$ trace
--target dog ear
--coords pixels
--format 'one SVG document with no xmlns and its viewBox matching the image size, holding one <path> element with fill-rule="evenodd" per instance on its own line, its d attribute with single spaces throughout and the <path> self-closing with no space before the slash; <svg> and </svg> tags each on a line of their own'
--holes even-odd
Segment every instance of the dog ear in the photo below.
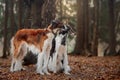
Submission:
<svg viewBox="0 0 120 80">
<path fill-rule="evenodd" d="M 51 23 L 51 26 L 54 28 L 58 27 L 56 26 L 61 22 L 57 20 L 53 20 Z"/>
<path fill-rule="evenodd" d="M 69 28 L 70 32 L 75 33 L 75 30 L 73 29 L 74 28 L 69 25 L 66 26 Z"/>
<path fill-rule="evenodd" d="M 62 28 L 63 24 L 64 25 L 61 21 L 57 20 L 53 20 L 51 23 L 53 28 Z"/>
<path fill-rule="evenodd" d="M 57 28 L 58 23 L 59 24 L 57 20 L 53 20 L 49 26 L 48 25 L 47 29 L 52 29 Z"/>
<path fill-rule="evenodd" d="M 69 25 L 67 27 L 68 32 L 69 31 L 71 30 L 71 29 Z"/>
<path fill-rule="evenodd" d="M 52 24 L 59 24 L 61 22 L 58 20 L 52 20 Z"/>
</svg>

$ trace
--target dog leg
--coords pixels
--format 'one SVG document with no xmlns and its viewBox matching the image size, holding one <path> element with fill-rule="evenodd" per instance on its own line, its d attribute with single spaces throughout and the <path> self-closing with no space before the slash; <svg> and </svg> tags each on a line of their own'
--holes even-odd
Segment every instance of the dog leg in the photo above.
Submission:
<svg viewBox="0 0 120 80">
<path fill-rule="evenodd" d="M 52 69 L 54 73 L 58 72 L 56 71 L 57 63 L 57 53 L 55 53 L 53 59 L 53 69 Z"/>
<path fill-rule="evenodd" d="M 41 73 L 40 74 L 44 75 L 44 71 L 47 75 L 47 70 L 46 67 L 47 69 L 46 63 L 47 65 L 46 57 L 47 59 L 46 55 L 47 57 L 46 52 L 47 49 L 48 45 L 47 39 L 44 43 L 42 52 L 38 55 L 37 66 L 37 73 Z M 42 71 L 43 71 L 43 72 L 42 73 Z M 48 72 L 48 74 L 49 74 L 49 73 Z"/>
<path fill-rule="evenodd" d="M 51 44 L 52 43 L 46 43 L 45 47 L 47 44 L 47 47 L 43 49 L 45 49 L 46 50 L 42 52 L 46 53 L 44 55 L 44 63 L 43 70 L 46 74 L 50 75 L 50 72 L 49 74 L 47 67 L 48 69 L 48 64 L 50 56 Z"/>
<path fill-rule="evenodd" d="M 58 60 L 57 65 L 57 69 L 56 67 L 57 71 L 57 72 L 61 72 L 65 69 L 63 69 L 63 65 L 61 61 L 61 60 L 58 59 L 57 62 Z"/>
<path fill-rule="evenodd" d="M 22 69 L 22 61 L 20 60 L 16 60 L 15 62 L 15 66 L 14 71 L 21 71 Z"/>
<path fill-rule="evenodd" d="M 44 74 L 42 71 L 43 60 L 44 54 L 43 53 L 39 53 L 38 55 L 37 64 L 37 71 L 36 69 L 37 73 L 40 73 L 41 75 L 45 75 Z"/>
<path fill-rule="evenodd" d="M 56 73 L 57 71 L 57 57 L 59 53 L 60 44 L 56 42 L 56 50 L 55 48 L 56 51 L 54 55 L 53 56 L 53 72 Z"/>
<path fill-rule="evenodd" d="M 47 67 L 49 59 L 49 54 L 44 54 L 44 64 L 42 69 L 44 73 L 47 73 L 45 74 L 50 75 L 50 73 L 49 73 L 47 68 L 48 66 Z"/>
<path fill-rule="evenodd" d="M 11 66 L 10 71 L 13 72 L 14 72 L 15 62 L 14 58 L 13 57 L 11 64 Z"/>
<path fill-rule="evenodd" d="M 48 67 L 49 71 L 53 71 L 52 68 L 53 67 L 52 64 L 52 57 L 49 58 Z"/>
<path fill-rule="evenodd" d="M 63 61 L 64 73 L 70 75 L 69 70 L 70 72 L 70 66 L 69 68 L 68 61 L 67 50 L 65 50 L 65 53 L 63 54 L 64 58 L 63 56 Z"/>
<path fill-rule="evenodd" d="M 14 54 L 16 53 L 17 55 L 12 55 L 12 60 L 11 67 L 10 71 L 13 72 L 14 71 L 18 71 L 23 70 L 22 64 L 22 60 L 26 54 L 27 52 L 27 48 L 25 43 L 23 41 L 23 44 L 22 42 L 19 48 L 19 49 L 14 51 Z"/>
</svg>

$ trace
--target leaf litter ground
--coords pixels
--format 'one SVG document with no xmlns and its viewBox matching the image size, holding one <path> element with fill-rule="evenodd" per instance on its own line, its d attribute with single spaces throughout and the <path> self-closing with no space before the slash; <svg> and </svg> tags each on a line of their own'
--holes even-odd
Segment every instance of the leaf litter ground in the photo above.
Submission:
<svg viewBox="0 0 120 80">
<path fill-rule="evenodd" d="M 51 75 L 40 75 L 35 72 L 36 67 L 35 65 L 23 66 L 27 69 L 24 71 L 20 71 L 11 73 L 9 70 L 10 70 L 11 58 L 5 59 L 0 58 L 0 80 L 120 80 L 120 56 L 103 57 L 88 57 L 76 56 L 71 55 L 67 56 L 69 57 L 69 63 L 71 67 L 72 71 L 71 72 L 70 71 L 71 75 L 66 75 L 62 73 L 56 73 L 58 74 L 51 73 Z"/>
</svg>

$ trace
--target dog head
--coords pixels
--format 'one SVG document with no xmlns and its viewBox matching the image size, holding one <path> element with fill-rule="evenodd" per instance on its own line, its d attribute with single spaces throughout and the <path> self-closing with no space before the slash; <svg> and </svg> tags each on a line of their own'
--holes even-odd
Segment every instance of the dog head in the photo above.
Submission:
<svg viewBox="0 0 120 80">
<path fill-rule="evenodd" d="M 53 20 L 51 23 L 51 27 L 54 28 L 61 28 L 63 25 L 63 23 L 58 20 Z"/>
<path fill-rule="evenodd" d="M 55 31 L 63 27 L 64 24 L 60 21 L 58 20 L 53 20 L 50 25 L 49 25 L 47 29 L 51 30 L 55 32 L 57 32 Z"/>
<path fill-rule="evenodd" d="M 68 25 L 66 25 L 64 24 L 58 31 L 57 33 L 64 35 L 70 33 L 68 34 L 73 34 L 74 32 L 74 30 L 72 29 L 73 28 Z"/>
</svg>

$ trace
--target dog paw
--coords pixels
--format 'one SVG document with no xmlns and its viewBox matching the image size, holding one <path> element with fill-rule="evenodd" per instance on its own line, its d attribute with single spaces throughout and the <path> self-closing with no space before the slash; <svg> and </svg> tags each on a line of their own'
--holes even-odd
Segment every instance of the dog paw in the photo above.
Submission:
<svg viewBox="0 0 120 80">
<path fill-rule="evenodd" d="M 44 73 L 42 72 L 39 73 L 42 75 L 44 75 Z"/>
<path fill-rule="evenodd" d="M 25 71 L 27 69 L 23 68 L 22 67 L 21 71 Z"/>
<path fill-rule="evenodd" d="M 50 74 L 47 69 L 43 69 L 43 71 L 45 74 L 50 75 Z"/>
<path fill-rule="evenodd" d="M 56 74 L 58 72 L 55 70 L 52 72 Z"/>
<path fill-rule="evenodd" d="M 47 75 L 52 75 L 48 72 L 46 72 Z"/>
<path fill-rule="evenodd" d="M 14 70 L 10 70 L 10 72 L 14 72 Z"/>
<path fill-rule="evenodd" d="M 63 72 L 67 75 L 72 75 L 68 72 Z"/>
<path fill-rule="evenodd" d="M 37 72 L 38 74 L 43 75 L 45 74 L 42 72 Z"/>
<path fill-rule="evenodd" d="M 41 71 L 37 71 L 39 70 L 35 71 L 39 74 L 43 75 L 45 74 Z"/>
<path fill-rule="evenodd" d="M 70 73 L 71 69 L 70 66 L 67 66 L 67 71 L 69 71 Z"/>
</svg>

